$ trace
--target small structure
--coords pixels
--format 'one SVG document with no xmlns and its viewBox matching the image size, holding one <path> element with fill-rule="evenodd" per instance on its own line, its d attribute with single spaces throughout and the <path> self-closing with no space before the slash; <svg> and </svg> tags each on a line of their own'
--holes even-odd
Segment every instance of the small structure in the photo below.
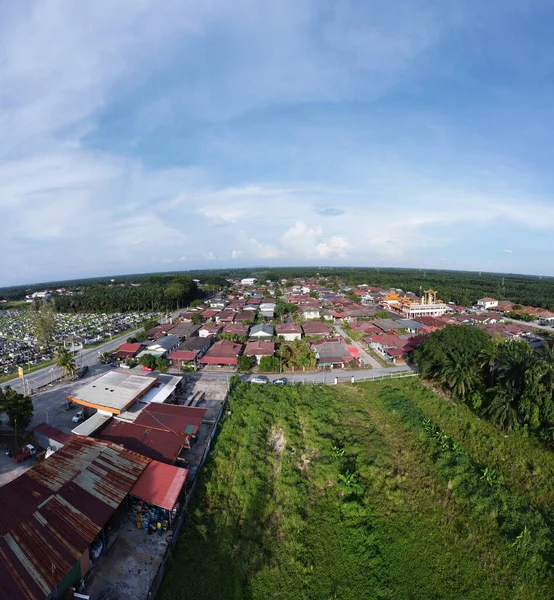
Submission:
<svg viewBox="0 0 554 600">
<path fill-rule="evenodd" d="M 216 336 L 220 334 L 223 330 L 223 326 L 219 324 L 207 323 L 200 328 L 198 332 L 199 337 L 204 338 L 211 336 Z"/>
<path fill-rule="evenodd" d="M 325 323 L 317 322 L 313 322 L 309 323 L 302 323 L 302 329 L 305 336 L 327 336 L 331 335 L 331 330 L 330 326 Z"/>
<path fill-rule="evenodd" d="M 60 449 L 72 439 L 72 436 L 56 428 L 45 423 L 42 423 L 33 429 L 34 436 L 37 444 L 46 450 L 51 449 L 55 451 Z"/>
<path fill-rule="evenodd" d="M 312 343 L 312 348 L 316 353 L 316 357 L 318 361 L 318 367 L 323 368 L 342 368 L 354 359 L 344 344 L 338 340 L 320 340 Z"/>
<path fill-rule="evenodd" d="M 499 305 L 498 300 L 488 297 L 484 297 L 486 298 L 482 298 L 477 301 L 477 306 L 482 307 L 480 308 L 487 309 L 495 308 Z"/>
<path fill-rule="evenodd" d="M 311 306 L 307 306 L 302 310 L 301 314 L 304 320 L 310 320 L 319 319 L 321 315 L 321 312 L 319 307 Z"/>
<path fill-rule="evenodd" d="M 116 352 L 112 354 L 113 358 L 125 360 L 135 357 L 142 348 L 142 344 L 138 343 L 124 343 Z"/>
<path fill-rule="evenodd" d="M 178 324 L 168 331 L 168 335 L 174 336 L 178 337 L 181 341 L 197 335 L 201 325 L 196 325 L 190 322 L 183 322 Z"/>
<path fill-rule="evenodd" d="M 257 340 L 255 341 L 249 341 L 246 346 L 244 353 L 247 356 L 254 356 L 258 364 L 259 364 L 263 356 L 273 356 L 275 352 L 275 345 L 273 342 Z"/>
<path fill-rule="evenodd" d="M 204 356 L 200 360 L 200 365 L 232 366 L 236 366 L 238 363 L 238 356 L 242 353 L 243 345 L 225 339 L 216 342 Z"/>
<path fill-rule="evenodd" d="M 272 325 L 264 324 L 259 324 L 252 327 L 249 334 L 249 339 L 260 340 L 271 340 L 275 334 L 275 330 Z"/>
<path fill-rule="evenodd" d="M 301 340 L 303 332 L 301 326 L 296 324 L 290 323 L 276 325 L 276 331 L 277 335 L 287 341 Z"/>
</svg>

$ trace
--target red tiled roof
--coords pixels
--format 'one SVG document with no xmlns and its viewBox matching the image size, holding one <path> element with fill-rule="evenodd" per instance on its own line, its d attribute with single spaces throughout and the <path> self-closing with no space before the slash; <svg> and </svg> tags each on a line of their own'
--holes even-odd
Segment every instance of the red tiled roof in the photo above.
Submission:
<svg viewBox="0 0 554 600">
<path fill-rule="evenodd" d="M 170 360 L 193 361 L 196 357 L 199 351 L 190 351 L 176 350 L 169 355 L 168 359 Z"/>
<path fill-rule="evenodd" d="M 248 356 L 273 356 L 275 351 L 275 346 L 273 342 L 265 341 L 252 341 L 247 343 L 244 354 Z"/>
<path fill-rule="evenodd" d="M 237 365 L 237 358 L 240 354 L 243 348 L 242 344 L 235 343 L 228 340 L 220 340 L 214 344 L 206 354 L 201 358 L 200 363 L 203 364 L 218 364 Z"/>
<path fill-rule="evenodd" d="M 301 326 L 293 323 L 287 323 L 285 324 L 277 324 L 275 327 L 277 334 L 299 333 L 302 334 L 302 330 Z"/>
</svg>

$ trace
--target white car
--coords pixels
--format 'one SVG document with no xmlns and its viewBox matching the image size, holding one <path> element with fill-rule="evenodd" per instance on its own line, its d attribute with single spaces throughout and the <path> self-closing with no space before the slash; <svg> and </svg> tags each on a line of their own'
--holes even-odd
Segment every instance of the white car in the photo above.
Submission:
<svg viewBox="0 0 554 600">
<path fill-rule="evenodd" d="M 253 376 L 249 383 L 256 384 L 265 384 L 269 383 L 269 381 L 268 377 L 261 375 L 257 376 Z"/>
<path fill-rule="evenodd" d="M 72 417 L 72 421 L 75 423 L 79 423 L 83 421 L 84 421 L 84 415 L 82 410 L 80 410 Z"/>
</svg>

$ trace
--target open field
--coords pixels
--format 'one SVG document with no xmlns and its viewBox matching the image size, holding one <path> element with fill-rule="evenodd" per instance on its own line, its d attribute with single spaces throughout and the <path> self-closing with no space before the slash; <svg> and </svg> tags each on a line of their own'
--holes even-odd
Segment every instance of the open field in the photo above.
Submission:
<svg viewBox="0 0 554 600">
<path fill-rule="evenodd" d="M 552 598 L 550 514 L 554 505 L 552 486 L 554 463 L 551 453 L 523 437 L 506 438 L 464 408 L 445 403 L 414 378 L 337 387 L 309 386 L 274 387 L 240 384 L 231 395 L 226 416 L 187 517 L 181 540 L 173 554 L 160 596 L 161 600 L 196 599 L 365 599 Z"/>
</svg>

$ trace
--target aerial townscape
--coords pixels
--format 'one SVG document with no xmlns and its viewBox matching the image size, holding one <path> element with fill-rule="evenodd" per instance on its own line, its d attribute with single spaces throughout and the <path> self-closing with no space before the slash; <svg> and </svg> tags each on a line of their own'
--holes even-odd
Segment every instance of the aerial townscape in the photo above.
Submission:
<svg viewBox="0 0 554 600">
<path fill-rule="evenodd" d="M 9 366 L 2 379 L 0 439 L 5 449 L 0 465 L 0 496 L 5 516 L 1 531 L 0 586 L 10 598 L 175 598 L 186 586 L 202 590 L 201 598 L 229 598 L 253 585 L 260 597 L 272 597 L 271 591 L 308 585 L 314 598 L 351 573 L 345 597 L 362 597 L 371 584 L 393 594 L 413 588 L 400 574 L 419 553 L 418 588 L 430 595 L 457 564 L 451 587 L 506 597 L 542 597 L 552 585 L 550 563 L 553 502 L 550 489 L 554 470 L 554 317 L 548 292 L 537 307 L 521 303 L 554 288 L 554 278 L 480 274 L 396 269 L 274 268 L 128 276 L 64 282 L 63 295 L 46 285 L 3 288 L 0 316 L 3 363 Z M 133 308 L 119 312 L 130 295 Z"/>
<path fill-rule="evenodd" d="M 554 600 L 554 171 L 552 167 L 554 5 L 553 1 L 345 0 L 93 0 L 0 0 L 0 600 Z"/>
</svg>

